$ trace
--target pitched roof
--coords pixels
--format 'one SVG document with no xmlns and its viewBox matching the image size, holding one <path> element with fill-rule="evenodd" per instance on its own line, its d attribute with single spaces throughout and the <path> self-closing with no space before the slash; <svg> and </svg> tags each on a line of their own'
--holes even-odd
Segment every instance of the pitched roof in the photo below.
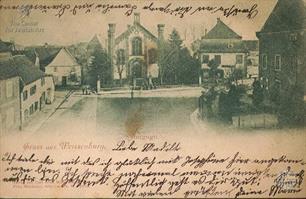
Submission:
<svg viewBox="0 0 306 199">
<path fill-rule="evenodd" d="M 278 0 L 278 1 L 276 5 L 268 18 L 260 32 L 277 32 L 281 31 L 298 30 L 306 28 L 306 1 L 304 0 Z"/>
<path fill-rule="evenodd" d="M 235 32 L 222 21 L 218 17 L 217 22 L 217 23 L 204 37 L 203 35 L 202 39 L 241 39 L 242 37 Z"/>
<path fill-rule="evenodd" d="M 57 54 L 54 58 L 47 66 L 47 67 L 51 67 L 56 66 L 56 67 L 61 66 L 74 66 L 79 65 L 76 60 L 74 56 L 66 49 L 68 48 L 62 48 Z"/>
<path fill-rule="evenodd" d="M 0 80 L 3 80 L 8 79 L 13 77 L 17 77 L 18 75 L 15 69 L 16 68 L 11 66 L 11 61 L 8 59 L 0 59 Z"/>
<path fill-rule="evenodd" d="M 121 34 L 115 39 L 115 43 L 117 44 L 121 42 L 123 39 L 127 37 L 136 30 L 138 30 L 142 32 L 148 36 L 154 41 L 157 41 L 157 37 L 154 35 L 148 30 L 140 24 L 138 23 L 134 23 L 133 25 L 129 26 L 127 30 Z"/>
<path fill-rule="evenodd" d="M 87 48 L 92 48 L 99 47 L 103 48 L 103 41 L 101 37 L 99 35 L 95 34 L 92 39 L 88 42 Z"/>
<path fill-rule="evenodd" d="M 20 77 L 22 81 L 25 85 L 29 84 L 34 81 L 39 79 L 44 76 L 44 73 L 36 67 L 34 65 L 26 56 L 22 55 L 17 55 L 6 59 L 1 59 L 0 62 L 0 68 L 1 73 L 0 78 L 2 79 L 6 79 L 10 77 L 16 76 L 20 76 Z M 2 75 L 2 71 L 4 75 Z"/>
<path fill-rule="evenodd" d="M 243 40 L 243 42 L 245 46 L 246 49 L 250 51 L 258 51 L 259 49 L 259 41 L 257 40 Z"/>
<path fill-rule="evenodd" d="M 59 52 L 61 48 L 59 47 L 55 47 L 49 46 L 51 47 L 40 46 L 42 47 L 34 47 L 26 48 L 24 55 L 25 54 L 34 64 L 37 56 L 38 56 L 41 68 L 43 68 L 51 62 Z"/>
<path fill-rule="evenodd" d="M 243 41 L 235 42 L 231 43 L 225 42 L 209 42 L 204 40 L 204 41 L 201 42 L 199 51 L 201 52 L 208 53 L 242 53 L 247 52 L 246 46 L 245 45 Z"/>
<path fill-rule="evenodd" d="M 2 41 L 0 38 L 0 52 L 10 52 L 12 49 L 14 44 L 10 42 L 8 42 Z"/>
</svg>

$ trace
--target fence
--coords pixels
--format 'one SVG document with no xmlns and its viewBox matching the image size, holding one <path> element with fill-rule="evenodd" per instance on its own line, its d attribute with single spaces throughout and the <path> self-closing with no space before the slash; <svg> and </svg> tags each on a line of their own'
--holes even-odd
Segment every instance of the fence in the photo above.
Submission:
<svg viewBox="0 0 306 199">
<path fill-rule="evenodd" d="M 264 113 L 262 114 L 243 115 L 238 116 L 234 116 L 232 117 L 233 125 L 234 127 L 239 128 L 272 128 L 277 126 L 278 124 L 278 118 L 277 116 L 273 114 L 268 114 Z"/>
</svg>

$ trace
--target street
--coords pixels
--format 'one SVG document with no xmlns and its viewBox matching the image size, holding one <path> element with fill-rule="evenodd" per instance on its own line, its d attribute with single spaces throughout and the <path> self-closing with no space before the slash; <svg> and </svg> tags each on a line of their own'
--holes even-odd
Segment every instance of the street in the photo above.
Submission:
<svg viewBox="0 0 306 199">
<path fill-rule="evenodd" d="M 153 97 L 136 97 L 132 100 L 128 95 L 117 97 L 105 96 L 93 95 L 87 96 L 75 94 L 59 107 L 53 115 L 44 122 L 37 132 L 40 133 L 44 132 L 46 134 L 59 135 L 81 134 L 85 136 L 89 134 L 103 135 L 112 133 L 118 135 L 127 133 L 130 137 L 137 134 L 172 133 L 182 131 L 189 131 L 193 127 L 190 121 L 190 115 L 197 109 L 197 98 L 194 94 L 186 97 L 160 97 L 160 95 Z"/>
</svg>

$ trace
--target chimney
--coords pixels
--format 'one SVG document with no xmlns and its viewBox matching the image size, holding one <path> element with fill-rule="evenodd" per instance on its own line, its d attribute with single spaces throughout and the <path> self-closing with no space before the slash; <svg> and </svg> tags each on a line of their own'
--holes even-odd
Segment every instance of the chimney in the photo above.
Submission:
<svg viewBox="0 0 306 199">
<path fill-rule="evenodd" d="M 163 24 L 159 24 L 157 25 L 158 29 L 158 38 L 159 40 L 163 40 L 164 38 L 164 29 L 165 25 Z"/>
<path fill-rule="evenodd" d="M 217 21 L 217 22 L 221 22 L 221 20 L 218 16 Z"/>
<path fill-rule="evenodd" d="M 140 13 L 134 13 L 134 24 L 140 24 Z"/>
<path fill-rule="evenodd" d="M 111 70 L 111 76 L 113 80 L 113 57 L 114 53 L 115 37 L 115 30 L 116 24 L 109 24 L 108 35 L 108 54 L 110 58 Z"/>
<path fill-rule="evenodd" d="M 207 34 L 207 29 L 205 29 L 204 36 L 208 35 Z"/>
</svg>

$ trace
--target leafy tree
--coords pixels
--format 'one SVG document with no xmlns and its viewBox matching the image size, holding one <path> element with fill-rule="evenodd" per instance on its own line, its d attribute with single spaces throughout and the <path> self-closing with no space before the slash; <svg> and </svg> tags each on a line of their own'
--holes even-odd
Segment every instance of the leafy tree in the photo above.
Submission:
<svg viewBox="0 0 306 199">
<path fill-rule="evenodd" d="M 186 48 L 182 48 L 184 49 L 181 49 L 179 57 L 179 62 L 177 66 L 177 71 L 178 83 L 185 84 L 190 84 L 197 83 L 199 74 L 200 66 L 199 62 L 191 56 L 189 50 Z"/>
<path fill-rule="evenodd" d="M 237 83 L 238 80 L 243 78 L 243 70 L 241 69 L 235 68 L 233 72 L 232 73 L 229 78 L 231 82 L 235 81 Z"/>
<path fill-rule="evenodd" d="M 263 89 L 259 80 L 255 79 L 252 85 L 253 89 L 253 95 L 252 97 L 253 101 L 253 105 L 258 108 L 261 103 L 263 102 L 264 96 Z"/>
<path fill-rule="evenodd" d="M 217 78 L 218 69 L 219 65 L 218 64 L 215 60 L 216 59 L 213 59 L 209 61 L 208 64 L 209 69 L 210 67 L 209 72 L 210 79 L 211 78 Z"/>
<path fill-rule="evenodd" d="M 159 55 L 161 69 L 160 72 L 160 76 L 162 80 L 162 83 L 170 84 L 185 83 L 187 84 L 196 82 L 198 77 L 199 67 L 198 63 L 190 54 L 187 48 L 182 48 L 183 41 L 180 37 L 178 31 L 174 29 L 169 36 L 168 42 L 164 42 L 160 51 L 160 57 Z"/>
<path fill-rule="evenodd" d="M 107 53 L 101 48 L 96 48 L 93 53 L 91 57 L 91 62 L 88 67 L 88 73 L 87 84 L 91 85 L 92 87 L 96 87 L 96 83 L 98 79 L 99 78 L 103 86 L 104 85 L 110 83 L 111 79 L 111 68 L 110 59 Z"/>
<path fill-rule="evenodd" d="M 174 28 L 170 35 L 169 42 L 171 47 L 174 48 L 181 49 L 182 47 L 183 40 L 181 39 L 179 34 L 177 30 L 175 29 Z"/>
</svg>

